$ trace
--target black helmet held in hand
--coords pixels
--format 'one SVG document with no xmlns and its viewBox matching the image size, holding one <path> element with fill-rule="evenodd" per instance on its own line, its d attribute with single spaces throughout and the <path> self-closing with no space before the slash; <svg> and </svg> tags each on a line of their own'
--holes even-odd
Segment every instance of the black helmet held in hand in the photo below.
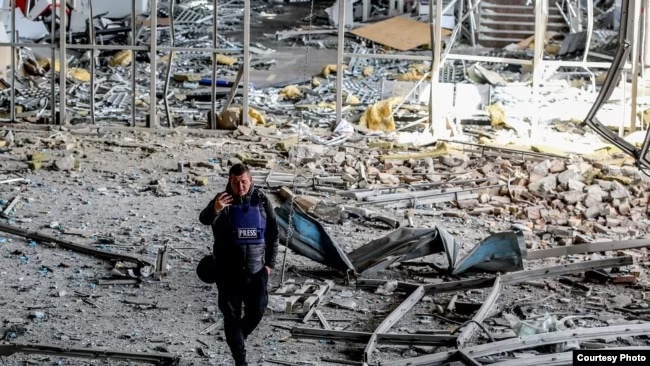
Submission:
<svg viewBox="0 0 650 366">
<path fill-rule="evenodd" d="M 216 271 L 216 262 L 214 256 L 210 254 L 202 258 L 198 264 L 196 270 L 197 275 L 201 281 L 207 284 L 212 284 L 216 283 L 217 278 Z"/>
</svg>

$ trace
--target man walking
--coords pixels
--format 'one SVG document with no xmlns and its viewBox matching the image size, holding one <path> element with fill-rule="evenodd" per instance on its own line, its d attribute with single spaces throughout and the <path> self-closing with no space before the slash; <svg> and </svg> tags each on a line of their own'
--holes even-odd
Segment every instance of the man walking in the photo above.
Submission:
<svg viewBox="0 0 650 366">
<path fill-rule="evenodd" d="M 200 214 L 200 222 L 205 225 L 211 225 L 215 239 L 213 251 L 218 292 L 218 305 L 223 315 L 226 340 L 237 366 L 247 365 L 246 359 L 245 340 L 254 330 L 261 320 L 268 303 L 267 285 L 269 276 L 275 265 L 278 245 L 278 231 L 277 220 L 271 204 L 266 196 L 254 187 L 248 167 L 242 164 L 236 164 L 231 167 L 226 191 L 218 194 Z M 242 302 L 244 306 L 244 315 L 242 318 Z"/>
</svg>

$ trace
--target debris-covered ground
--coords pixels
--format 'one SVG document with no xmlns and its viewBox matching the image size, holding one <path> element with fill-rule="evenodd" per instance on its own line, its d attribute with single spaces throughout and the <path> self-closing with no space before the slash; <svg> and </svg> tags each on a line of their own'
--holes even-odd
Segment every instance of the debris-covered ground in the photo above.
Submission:
<svg viewBox="0 0 650 366">
<path fill-rule="evenodd" d="M 462 256 L 492 233 L 516 230 L 523 233 L 529 256 L 537 249 L 568 248 L 597 240 L 614 240 L 620 243 L 647 235 L 648 180 L 635 169 L 526 153 L 510 160 L 492 156 L 471 156 L 445 144 L 420 149 L 417 156 L 387 158 L 400 151 L 362 149 L 363 142 L 351 147 L 327 147 L 304 142 L 287 148 L 275 139 L 255 135 L 200 137 L 179 132 L 164 136 L 140 132 L 76 133 L 55 130 L 29 131 L 15 129 L 8 139 L 2 165 L 5 172 L 2 189 L 4 223 L 115 253 L 139 254 L 155 263 L 159 248 L 169 248 L 168 274 L 160 279 L 124 275 L 128 263 L 116 263 L 5 233 L 0 246 L 2 261 L 0 302 L 4 340 L 75 347 L 100 347 L 135 352 L 170 352 L 189 364 L 230 364 L 230 357 L 223 336 L 214 287 L 202 284 L 194 275 L 195 261 L 207 253 L 212 241 L 210 231 L 198 223 L 198 212 L 223 187 L 228 164 L 248 158 L 242 151 L 262 150 L 278 162 L 274 172 L 294 172 L 285 162 L 308 159 L 300 172 L 329 180 L 298 192 L 312 197 L 314 216 L 335 205 L 368 202 L 345 199 L 345 192 L 360 194 L 360 187 L 395 187 L 394 192 L 370 196 L 380 200 L 401 192 L 424 195 L 415 200 L 407 198 L 391 203 L 402 208 L 380 208 L 388 202 L 364 206 L 409 226 L 404 212 L 411 212 L 414 227 L 441 227 L 462 244 Z M 603 253 L 581 253 L 525 262 L 526 269 L 631 256 L 629 264 L 604 273 L 578 271 L 564 276 L 504 285 L 492 314 L 484 323 L 494 340 L 555 329 L 620 325 L 645 318 L 646 251 L 640 248 Z M 405 298 L 389 284 L 382 294 L 347 283 L 344 275 L 294 253 L 288 254 L 286 280 L 297 282 L 297 290 L 306 281 L 332 280 L 335 284 L 316 306 L 333 330 L 371 332 Z M 286 297 L 272 296 L 270 308 L 275 308 L 249 342 L 253 364 L 274 360 L 321 363 L 323 358 L 361 361 L 365 342 L 354 344 L 344 340 L 292 338 L 291 327 L 321 328 L 316 314 L 304 325 L 301 314 L 279 312 Z M 407 334 L 445 334 L 471 317 L 490 292 L 491 285 L 469 290 L 427 294 L 386 333 Z M 443 273 L 449 263 L 441 253 L 360 276 L 435 286 L 460 279 Z M 392 231 L 382 223 L 351 219 L 321 221 L 335 242 L 347 253 Z M 388 345 L 380 341 L 373 359 L 384 362 L 408 358 L 448 349 L 425 345 Z M 11 356 L 4 360 L 37 364 L 117 364 L 113 361 L 83 361 L 55 356 Z M 623 335 L 591 339 L 588 346 L 645 345 L 645 339 Z M 279 287 L 280 267 L 272 274 L 271 293 Z M 459 187 L 466 191 L 450 196 L 438 193 L 435 188 L 452 192 Z M 425 183 L 439 186 L 421 191 L 417 185 Z M 485 342 L 485 337 L 478 331 L 472 342 Z M 110 285 L 117 279 L 138 284 Z M 552 350 L 557 353 L 574 345 L 570 343 Z M 256 168 L 256 176 L 271 169 Z M 271 178 L 267 192 L 275 192 Z M 312 153 L 297 159 L 306 149 Z"/>
<path fill-rule="evenodd" d="M 212 58 L 209 53 L 102 51 L 95 54 L 68 49 L 65 76 L 46 50 L 22 47 L 15 81 L 16 123 L 5 126 L 0 139 L 0 354 L 5 364 L 66 365 L 131 364 L 139 360 L 178 361 L 187 365 L 228 365 L 232 362 L 225 342 L 216 289 L 197 280 L 195 265 L 212 248 L 212 231 L 198 223 L 199 212 L 225 185 L 228 166 L 241 161 L 253 167 L 254 182 L 272 197 L 285 236 L 293 203 L 293 236 L 282 239 L 277 267 L 271 276 L 269 313 L 248 341 L 250 364 L 328 364 L 435 365 L 469 356 L 480 364 L 544 364 L 544 359 L 569 360 L 572 349 L 648 346 L 650 304 L 647 300 L 650 178 L 635 167 L 635 160 L 580 123 L 595 101 L 606 74 L 603 69 L 547 65 L 538 102 L 531 97 L 532 67 L 490 61 L 461 61 L 458 55 L 531 59 L 534 37 L 491 48 L 473 47 L 443 31 L 445 45 L 455 56 L 442 63 L 434 104 L 437 115 L 446 117 L 446 127 L 436 140 L 429 131 L 430 62 L 351 57 L 340 71 L 335 63 L 337 39 L 329 3 L 279 4 L 253 2 L 249 125 L 241 123 L 241 88 L 228 97 L 242 67 L 242 0 L 219 4 L 216 47 L 230 49 L 217 55 L 216 131 L 200 130 L 211 124 Z M 430 58 L 429 29 L 422 16 L 386 19 L 384 2 L 372 1 L 371 14 L 379 23 L 357 25 L 346 34 L 345 51 L 366 54 L 405 52 Z M 212 47 L 212 3 L 203 0 L 159 2 L 159 47 Z M 134 33 L 139 47 L 151 42 L 150 17 L 140 14 L 133 32 L 130 17 L 95 19 L 96 42 L 117 46 L 129 44 Z M 544 45 L 545 60 L 583 61 L 581 32 L 553 25 Z M 588 61 L 611 60 L 616 32 L 608 27 L 614 4 L 600 4 Z M 597 114 L 600 121 L 623 134 L 630 123 L 620 124 L 630 85 L 621 82 Z M 156 58 L 158 122 L 174 129 L 125 129 L 135 114 L 135 126 L 143 126 L 150 102 L 151 56 Z M 67 82 L 67 127 L 50 126 L 50 87 L 57 93 L 62 76 Z M 405 46 L 371 31 L 373 26 L 412 34 Z M 343 73 L 343 120 L 335 121 L 337 73 Z M 83 360 L 65 356 L 97 353 L 94 349 L 109 349 L 110 360 Z M 640 147 L 645 131 L 626 136 L 626 141 Z M 89 43 L 87 31 L 72 35 L 72 43 Z M 642 131 L 649 123 L 645 111 L 635 121 Z M 11 98 L 7 89 L 0 99 L 7 112 Z M 96 114 L 91 117 L 91 90 L 94 83 Z M 287 270 L 281 284 L 285 243 Z M 135 71 L 135 102 L 129 86 Z M 556 339 L 535 335 L 556 331 Z M 48 37 L 20 41 L 47 43 Z"/>
</svg>

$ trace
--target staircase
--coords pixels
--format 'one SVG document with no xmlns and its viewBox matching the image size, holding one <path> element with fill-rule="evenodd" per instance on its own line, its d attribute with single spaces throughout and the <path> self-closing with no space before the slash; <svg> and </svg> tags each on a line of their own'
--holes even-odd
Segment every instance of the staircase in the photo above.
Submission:
<svg viewBox="0 0 650 366">
<path fill-rule="evenodd" d="M 478 42 L 481 46 L 488 47 L 503 47 L 509 44 L 518 42 L 534 34 L 535 26 L 535 18 L 534 1 L 531 1 L 530 5 L 526 5 L 527 0 L 483 0 L 480 6 L 479 15 L 477 23 Z M 547 31 L 568 32 L 568 27 L 560 12 L 555 4 L 557 0 L 549 0 L 549 15 Z"/>
</svg>

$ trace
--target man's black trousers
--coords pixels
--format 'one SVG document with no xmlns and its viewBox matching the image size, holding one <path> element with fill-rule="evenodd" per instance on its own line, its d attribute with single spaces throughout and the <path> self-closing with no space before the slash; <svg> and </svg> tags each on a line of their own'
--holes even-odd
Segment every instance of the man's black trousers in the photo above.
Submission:
<svg viewBox="0 0 650 366">
<path fill-rule="evenodd" d="M 252 274 L 224 274 L 217 283 L 218 291 L 218 306 L 223 315 L 226 340 L 237 366 L 246 362 L 245 339 L 251 334 L 261 321 L 268 303 L 268 294 L 267 290 L 268 274 L 266 269 L 262 268 L 259 272 Z M 242 318 L 242 303 L 244 307 L 244 315 Z"/>
</svg>

